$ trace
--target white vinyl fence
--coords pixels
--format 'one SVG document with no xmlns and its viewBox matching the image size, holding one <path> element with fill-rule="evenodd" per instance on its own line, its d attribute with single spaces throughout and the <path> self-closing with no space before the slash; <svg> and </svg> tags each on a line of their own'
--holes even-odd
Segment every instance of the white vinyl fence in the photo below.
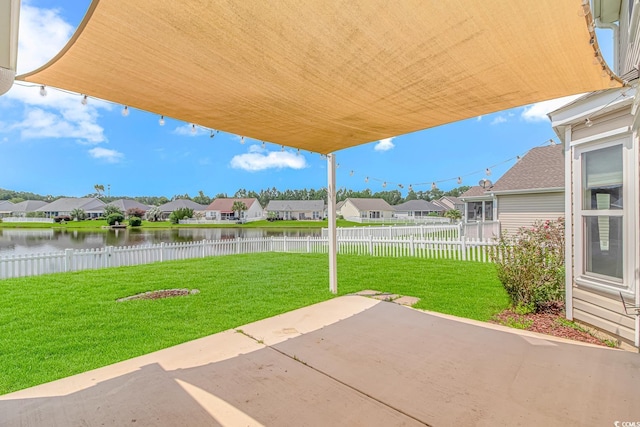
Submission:
<svg viewBox="0 0 640 427">
<path fill-rule="evenodd" d="M 5 217 L 0 219 L 3 220 L 1 221 L 8 223 L 52 223 L 55 221 L 51 218 L 47 218 L 25 217 Z"/>
<path fill-rule="evenodd" d="M 99 249 L 74 250 L 70 249 L 61 252 L 0 257 L 0 279 L 73 271 L 135 265 L 166 261 L 236 254 L 267 252 L 328 253 L 328 239 L 324 237 L 308 237 L 239 238 L 232 240 L 221 240 L 184 243 L 163 243 L 156 245 L 128 247 L 107 247 Z M 405 238 L 369 237 L 364 238 L 360 237 L 346 237 L 338 240 L 338 253 L 387 257 L 403 257 L 438 258 L 486 262 L 490 262 L 496 249 L 495 242 L 470 239 L 450 239 L 418 238 L 412 236 Z"/>
</svg>

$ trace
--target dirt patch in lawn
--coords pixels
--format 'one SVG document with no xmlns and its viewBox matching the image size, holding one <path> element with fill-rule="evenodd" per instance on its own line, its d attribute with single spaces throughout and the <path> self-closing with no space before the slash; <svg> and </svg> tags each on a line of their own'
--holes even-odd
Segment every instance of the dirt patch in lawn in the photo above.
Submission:
<svg viewBox="0 0 640 427">
<path fill-rule="evenodd" d="M 557 337 L 599 345 L 613 347 L 617 346 L 617 342 L 602 337 L 598 337 L 596 332 L 590 330 L 565 318 L 562 311 L 551 311 L 539 313 L 519 314 L 510 309 L 502 312 L 495 316 L 490 322 L 519 329 L 550 335 Z"/>
<path fill-rule="evenodd" d="M 198 289 L 171 289 L 167 290 L 162 290 L 150 291 L 122 298 L 116 300 L 117 302 L 121 302 L 140 299 L 157 299 L 191 295 L 200 293 Z"/>
</svg>

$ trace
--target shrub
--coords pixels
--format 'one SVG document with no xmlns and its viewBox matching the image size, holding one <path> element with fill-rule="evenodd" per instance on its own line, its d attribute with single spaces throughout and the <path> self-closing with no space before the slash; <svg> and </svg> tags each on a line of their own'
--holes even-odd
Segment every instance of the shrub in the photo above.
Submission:
<svg viewBox="0 0 640 427">
<path fill-rule="evenodd" d="M 71 211 L 71 218 L 76 221 L 82 221 L 86 219 L 87 215 L 84 210 L 79 208 L 76 208 Z"/>
<path fill-rule="evenodd" d="M 174 211 L 170 214 L 169 219 L 172 224 L 178 224 L 181 219 L 188 218 L 192 218 L 194 214 L 194 213 L 193 209 L 189 208 L 181 208 Z"/>
<path fill-rule="evenodd" d="M 154 206 L 147 211 L 146 214 L 148 220 L 153 222 L 158 221 L 162 214 L 162 211 L 156 206 Z"/>
<path fill-rule="evenodd" d="M 104 208 L 104 216 L 108 218 L 111 214 L 116 214 L 124 215 L 124 214 L 120 208 L 116 206 L 107 204 Z"/>
<path fill-rule="evenodd" d="M 112 213 L 106 217 L 107 224 L 111 226 L 115 225 L 117 221 L 118 224 L 122 224 L 125 218 L 123 217 L 125 216 L 120 213 Z"/>
<path fill-rule="evenodd" d="M 134 227 L 138 227 L 142 225 L 142 220 L 140 217 L 136 216 L 130 216 L 128 220 L 129 226 Z"/>
<path fill-rule="evenodd" d="M 565 231 L 564 219 L 560 218 L 556 221 L 537 221 L 532 227 L 521 227 L 514 236 L 503 235 L 499 242 L 497 256 L 493 259 L 496 263 L 499 278 L 510 297 L 513 305 L 523 310 L 541 311 L 559 309 L 564 301 L 565 269 L 564 265 Z"/>
<path fill-rule="evenodd" d="M 145 215 L 145 211 L 139 208 L 131 208 L 127 210 L 126 213 L 127 218 L 136 217 L 141 218 Z"/>
<path fill-rule="evenodd" d="M 71 221 L 71 217 L 67 215 L 59 215 L 61 216 L 56 216 L 52 219 L 54 219 L 54 222 L 58 223 Z"/>
</svg>

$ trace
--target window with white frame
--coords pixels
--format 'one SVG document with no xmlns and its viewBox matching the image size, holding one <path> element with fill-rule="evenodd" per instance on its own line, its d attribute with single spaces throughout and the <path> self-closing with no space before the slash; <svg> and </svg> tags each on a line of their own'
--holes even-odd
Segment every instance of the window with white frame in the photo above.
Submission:
<svg viewBox="0 0 640 427">
<path fill-rule="evenodd" d="M 575 189 L 577 213 L 576 222 L 576 240 L 578 244 L 576 256 L 580 256 L 578 275 L 598 284 L 623 288 L 629 287 L 625 283 L 625 249 L 632 243 L 624 238 L 629 234 L 626 230 L 625 217 L 631 206 L 625 206 L 624 198 L 625 190 L 625 151 L 624 139 L 605 144 L 576 149 L 579 159 L 577 166 L 578 178 L 574 183 Z"/>
</svg>

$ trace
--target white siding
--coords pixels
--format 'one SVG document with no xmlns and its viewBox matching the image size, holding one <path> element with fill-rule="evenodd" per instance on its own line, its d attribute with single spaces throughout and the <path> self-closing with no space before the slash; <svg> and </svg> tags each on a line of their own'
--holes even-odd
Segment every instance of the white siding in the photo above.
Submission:
<svg viewBox="0 0 640 427">
<path fill-rule="evenodd" d="M 498 196 L 498 219 L 501 225 L 501 232 L 515 233 L 520 227 L 532 225 L 537 220 L 554 220 L 564 216 L 564 192 L 528 194 Z"/>
<path fill-rule="evenodd" d="M 591 137 L 628 126 L 632 124 L 633 117 L 630 113 L 630 109 L 624 108 L 592 119 L 593 125 L 590 127 L 585 126 L 585 124 L 581 123 L 572 127 L 572 141 L 579 140 L 584 138 Z"/>
<path fill-rule="evenodd" d="M 584 289 L 574 286 L 573 291 L 573 318 L 581 321 L 618 336 L 633 343 L 635 330 L 634 319 L 630 316 L 625 315 L 621 301 L 617 298 L 607 296 L 588 289 Z"/>
<path fill-rule="evenodd" d="M 340 213 L 344 218 L 351 217 L 360 217 L 360 211 L 350 202 L 352 201 L 346 201 L 342 207 L 340 211 Z"/>
</svg>

